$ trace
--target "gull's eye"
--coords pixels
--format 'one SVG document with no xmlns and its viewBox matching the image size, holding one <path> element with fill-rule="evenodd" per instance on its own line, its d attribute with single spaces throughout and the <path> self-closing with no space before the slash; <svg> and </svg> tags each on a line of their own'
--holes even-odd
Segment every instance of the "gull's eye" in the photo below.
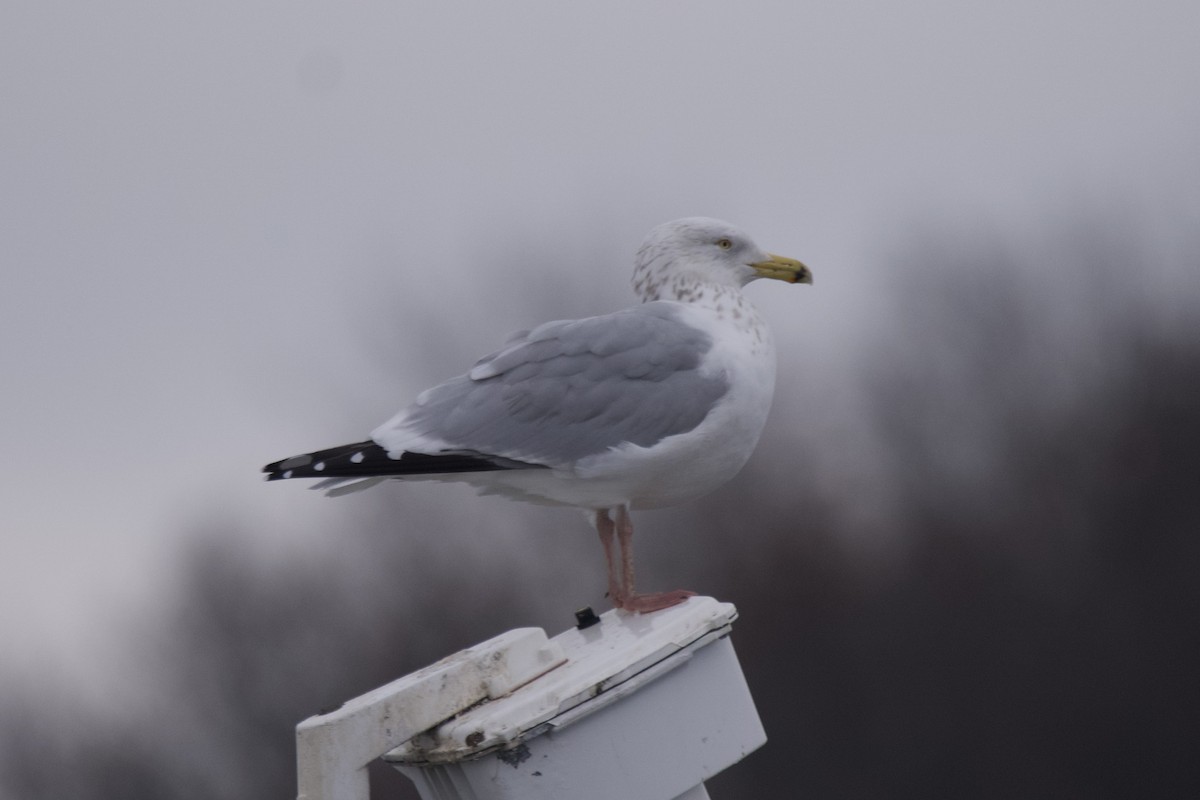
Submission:
<svg viewBox="0 0 1200 800">
<path fill-rule="evenodd" d="M 716 241 L 716 245 L 721 249 L 726 251 L 731 249 L 734 243 L 728 238 L 721 238 Z"/>
</svg>

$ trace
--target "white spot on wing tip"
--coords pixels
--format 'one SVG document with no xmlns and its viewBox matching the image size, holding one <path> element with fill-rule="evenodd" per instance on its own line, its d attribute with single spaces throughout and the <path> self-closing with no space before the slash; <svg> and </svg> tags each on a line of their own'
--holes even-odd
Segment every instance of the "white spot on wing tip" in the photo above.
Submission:
<svg viewBox="0 0 1200 800">
<path fill-rule="evenodd" d="M 282 473 L 282 478 L 287 479 L 291 478 L 293 473 L 292 474 L 292 470 L 288 470 Z"/>
<path fill-rule="evenodd" d="M 474 381 L 479 381 L 496 376 L 499 373 L 492 364 L 490 362 L 474 367 L 468 374 L 469 378 Z"/>
<path fill-rule="evenodd" d="M 364 454 L 360 451 L 351 456 L 350 461 L 355 464 L 362 463 L 365 458 Z"/>
<path fill-rule="evenodd" d="M 323 471 L 325 467 L 325 462 L 319 462 L 313 465 L 313 471 Z"/>
</svg>

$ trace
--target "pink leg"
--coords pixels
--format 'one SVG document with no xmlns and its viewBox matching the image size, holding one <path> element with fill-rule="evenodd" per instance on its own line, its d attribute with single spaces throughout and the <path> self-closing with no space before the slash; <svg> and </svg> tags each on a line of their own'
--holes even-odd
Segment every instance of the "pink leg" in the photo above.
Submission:
<svg viewBox="0 0 1200 800">
<path fill-rule="evenodd" d="M 614 524 L 607 510 L 602 509 L 594 512 L 594 523 L 604 549 L 607 566 L 608 594 L 613 605 L 618 608 L 622 607 L 623 599 L 621 582 L 618 581 L 616 560 L 614 550 Z"/>
<path fill-rule="evenodd" d="M 619 602 L 614 595 L 614 606 L 631 612 L 648 613 L 679 604 L 696 593 L 685 590 L 645 594 L 637 594 L 634 588 L 633 526 L 627 507 L 621 506 L 617 508 L 616 532 L 621 554 L 622 577 Z M 612 559 L 608 552 L 609 544 L 606 548 L 606 554 L 609 558 L 610 570 L 610 586 L 613 579 Z M 598 512 L 603 514 L 608 518 L 607 512 Z"/>
</svg>

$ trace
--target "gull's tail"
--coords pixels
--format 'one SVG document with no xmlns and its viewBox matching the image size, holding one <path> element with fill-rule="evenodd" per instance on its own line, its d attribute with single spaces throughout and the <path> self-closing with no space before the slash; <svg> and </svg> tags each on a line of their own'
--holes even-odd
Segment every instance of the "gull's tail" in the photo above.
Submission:
<svg viewBox="0 0 1200 800">
<path fill-rule="evenodd" d="M 405 452 L 398 458 L 392 458 L 380 445 L 369 440 L 295 456 L 263 466 L 268 481 L 296 478 L 319 478 L 323 479 L 309 488 L 327 490 L 328 496 L 337 496 L 367 489 L 389 478 L 396 478 L 516 469 L 540 468 L 540 465 L 472 452 L 448 452 L 435 455 Z"/>
</svg>

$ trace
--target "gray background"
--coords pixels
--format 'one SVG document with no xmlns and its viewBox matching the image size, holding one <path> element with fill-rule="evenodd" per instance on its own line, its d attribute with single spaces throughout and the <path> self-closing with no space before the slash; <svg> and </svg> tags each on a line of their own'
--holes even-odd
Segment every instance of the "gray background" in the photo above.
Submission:
<svg viewBox="0 0 1200 800">
<path fill-rule="evenodd" d="M 1046 358 L 1020 379 L 1048 405 L 1066 404 L 1113 368 L 1096 336 L 1098 322 L 1124 314 L 1191 341 L 1200 196 L 1200 11 L 1194 2 L 923 2 L 398 4 L 394 3 L 7 4 L 0 27 L 0 376 L 2 531 L 0 538 L 0 682 L 62 688 L 100 708 L 145 703 L 145 675 L 164 667 L 148 645 L 169 622 L 205 542 L 220 541 L 262 573 L 296 562 L 365 565 L 378 543 L 351 532 L 392 526 L 403 557 L 455 565 L 464 580 L 431 591 L 490 602 L 489 579 L 530 604 L 468 632 L 486 635 L 528 623 L 563 628 L 569 606 L 604 603 L 600 549 L 577 514 L 474 498 L 465 487 L 396 486 L 333 502 L 292 484 L 262 485 L 256 470 L 268 460 L 360 438 L 428 384 L 459 372 L 511 331 L 545 319 L 602 313 L 633 302 L 627 283 L 634 249 L 653 224 L 689 214 L 722 217 L 746 227 L 764 248 L 804 260 L 815 270 L 814 288 L 756 284 L 749 291 L 774 328 L 781 356 L 775 410 L 750 478 L 711 502 L 729 514 L 721 534 L 753 551 L 756 513 L 790 513 L 802 538 L 814 506 L 789 507 L 796 484 L 821 495 L 846 520 L 835 537 L 853 564 L 902 563 L 904 482 L 886 479 L 906 456 L 868 411 L 891 401 L 879 381 L 915 350 L 943 366 L 976 359 L 953 350 L 996 299 L 1019 293 L 1027 325 L 1007 333 Z M 686 509 L 641 516 L 653 584 L 701 580 Z M 960 477 L 986 471 L 977 418 L 957 412 L 934 423 L 938 462 Z M 909 401 L 962 412 L 954 382 Z M 962 507 L 988 508 L 987 491 L 963 490 Z M 936 313 L 967 326 L 948 336 L 926 318 Z M 380 667 L 383 680 L 408 665 Z"/>
</svg>

